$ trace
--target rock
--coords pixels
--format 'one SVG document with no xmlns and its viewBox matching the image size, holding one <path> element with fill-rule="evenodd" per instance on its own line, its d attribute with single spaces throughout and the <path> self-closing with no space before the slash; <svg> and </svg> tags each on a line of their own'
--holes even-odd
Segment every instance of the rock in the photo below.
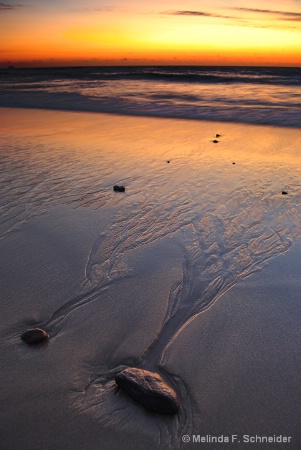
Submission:
<svg viewBox="0 0 301 450">
<path fill-rule="evenodd" d="M 167 163 L 170 163 L 170 160 L 168 160 Z"/>
<path fill-rule="evenodd" d="M 232 164 L 236 164 L 234 161 Z"/>
<path fill-rule="evenodd" d="M 215 138 L 216 136 L 216 138 L 220 137 L 220 134 L 216 134 Z"/>
<path fill-rule="evenodd" d="M 288 192 L 284 191 L 282 191 L 282 195 L 288 195 Z"/>
<path fill-rule="evenodd" d="M 125 192 L 125 187 L 123 186 L 118 185 L 114 185 L 113 188 L 114 191 L 117 192 Z"/>
<path fill-rule="evenodd" d="M 36 329 L 31 329 L 26 331 L 26 332 L 21 335 L 22 340 L 29 344 L 36 344 L 41 342 L 48 338 L 49 336 L 47 332 L 39 328 L 34 328 Z"/>
<path fill-rule="evenodd" d="M 175 391 L 168 386 L 163 380 L 159 374 L 136 368 L 128 368 L 115 375 L 115 383 L 121 388 L 132 398 L 141 404 L 146 408 L 154 412 L 173 415 L 178 413 L 180 405 Z"/>
<path fill-rule="evenodd" d="M 216 140 L 211 141 L 214 143 L 218 143 L 220 141 Z"/>
</svg>

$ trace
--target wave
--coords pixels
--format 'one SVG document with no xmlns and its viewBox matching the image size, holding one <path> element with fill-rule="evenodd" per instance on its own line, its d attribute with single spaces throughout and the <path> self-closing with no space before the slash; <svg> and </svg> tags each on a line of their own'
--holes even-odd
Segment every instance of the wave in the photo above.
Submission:
<svg viewBox="0 0 301 450">
<path fill-rule="evenodd" d="M 286 68 L 242 67 L 226 67 L 166 66 L 152 67 L 136 66 L 134 67 L 68 67 L 64 68 L 4 69 L 0 69 L 0 79 L 17 81 L 19 79 L 30 82 L 33 79 L 41 81 L 55 79 L 106 80 L 157 80 L 180 83 L 246 83 L 301 86 L 301 68 Z"/>
<path fill-rule="evenodd" d="M 65 68 L 9 69 L 0 70 L 0 107 L 17 107 L 73 110 L 144 116 L 178 118 L 198 120 L 211 120 L 295 127 L 301 127 L 301 68 L 198 67 L 69 67 Z"/>
</svg>

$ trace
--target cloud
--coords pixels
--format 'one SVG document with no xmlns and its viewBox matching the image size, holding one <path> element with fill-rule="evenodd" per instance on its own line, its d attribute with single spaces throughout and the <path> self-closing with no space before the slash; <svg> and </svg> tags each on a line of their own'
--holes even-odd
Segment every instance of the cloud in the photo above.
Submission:
<svg viewBox="0 0 301 450">
<path fill-rule="evenodd" d="M 198 11 L 181 10 L 179 11 L 166 11 L 161 14 L 165 14 L 170 15 L 189 16 L 206 17 L 222 18 L 231 19 L 236 19 L 236 17 L 231 16 L 221 15 L 210 13 Z"/>
<path fill-rule="evenodd" d="M 196 11 L 167 11 L 162 14 L 176 15 L 193 16 L 202 16 L 209 17 L 213 15 L 208 13 Z"/>
<path fill-rule="evenodd" d="M 245 12 L 251 12 L 272 15 L 278 15 L 281 20 L 300 21 L 301 21 L 301 13 L 295 12 L 290 12 L 274 10 L 270 10 L 247 8 L 231 8 L 231 9 L 240 11 Z"/>
<path fill-rule="evenodd" d="M 233 20 L 240 26 L 246 26 L 256 28 L 298 29 L 296 27 L 280 25 L 279 21 L 277 26 L 275 23 L 275 14 L 278 20 L 282 22 L 286 22 L 290 21 L 295 22 L 301 22 L 301 13 L 295 12 L 291 12 L 274 10 L 270 10 L 238 7 L 234 8 L 227 8 L 238 12 L 259 13 L 266 16 L 269 15 L 274 17 L 269 18 L 274 20 L 273 24 L 268 25 L 268 24 L 263 25 L 260 20 L 256 20 L 253 18 L 247 17 L 241 14 L 234 16 L 223 15 L 219 14 L 200 11 L 184 10 L 174 10 L 162 12 L 161 14 L 180 16 L 187 16 L 204 18 L 209 17 L 215 18 L 230 19 L 233 24 Z M 230 23 L 225 22 L 225 25 L 230 24 Z"/>
<path fill-rule="evenodd" d="M 250 8 L 237 7 L 235 8 L 228 8 L 235 11 L 259 13 L 266 15 L 277 15 L 282 20 L 297 21 L 301 21 L 301 13 L 295 12 L 291 12 L 274 10 L 270 10 Z M 183 10 L 178 10 L 174 11 L 166 11 L 161 14 L 173 15 L 186 16 L 205 17 L 209 17 L 229 19 L 239 19 L 239 17 L 230 16 L 211 13 L 199 11 Z"/>
<path fill-rule="evenodd" d="M 14 4 L 0 3 L 0 11 L 10 10 L 14 10 L 25 6 L 26 5 L 18 4 Z"/>
</svg>

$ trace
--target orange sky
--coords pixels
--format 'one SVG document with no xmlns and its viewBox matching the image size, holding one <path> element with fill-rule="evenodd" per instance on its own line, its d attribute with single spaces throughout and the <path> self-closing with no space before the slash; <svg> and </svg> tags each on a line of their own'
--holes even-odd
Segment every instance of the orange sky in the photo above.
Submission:
<svg viewBox="0 0 301 450">
<path fill-rule="evenodd" d="M 196 0 L 155 0 L 151 3 L 141 0 L 86 0 L 51 0 L 15 1 L 8 0 L 4 3 L 0 3 L 0 62 L 1 66 L 13 65 L 21 66 L 93 65 L 104 64 L 142 64 L 264 65 L 301 66 L 301 0 L 205 0 L 201 2 Z"/>
</svg>

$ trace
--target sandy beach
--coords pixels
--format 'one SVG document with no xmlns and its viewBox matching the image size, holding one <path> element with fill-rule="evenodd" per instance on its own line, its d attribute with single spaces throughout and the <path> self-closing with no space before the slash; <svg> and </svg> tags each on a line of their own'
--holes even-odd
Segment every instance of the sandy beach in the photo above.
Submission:
<svg viewBox="0 0 301 450">
<path fill-rule="evenodd" d="M 301 320 L 301 154 L 301 129 L 174 119 L 117 116 L 109 114 L 1 108 L 1 190 L 0 205 L 1 285 L 0 356 L 1 364 L 0 423 L 1 449 L 89 450 L 204 449 L 260 449 L 299 450 L 301 446 L 300 418 Z M 176 391 L 180 401 L 180 412 L 174 416 L 151 413 L 115 386 L 114 375 L 127 366 L 156 371 Z M 19 338 L 26 329 L 39 326 L 49 333 L 48 343 L 30 347 Z M 125 185 L 125 192 L 113 192 L 113 185 Z M 272 437 L 273 442 L 260 442 L 261 437 Z"/>
</svg>

